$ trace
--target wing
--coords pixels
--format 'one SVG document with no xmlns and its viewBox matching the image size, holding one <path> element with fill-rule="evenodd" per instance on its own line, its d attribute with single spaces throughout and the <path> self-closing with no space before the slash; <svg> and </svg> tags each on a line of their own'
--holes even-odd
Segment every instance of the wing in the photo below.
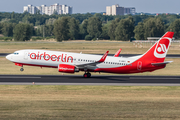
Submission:
<svg viewBox="0 0 180 120">
<path fill-rule="evenodd" d="M 109 52 L 108 50 L 102 57 L 100 60 L 92 63 L 83 64 L 77 65 L 75 66 L 78 67 L 80 69 L 87 69 L 88 68 L 93 69 L 97 66 L 96 65 L 101 63 L 104 62 Z"/>
</svg>

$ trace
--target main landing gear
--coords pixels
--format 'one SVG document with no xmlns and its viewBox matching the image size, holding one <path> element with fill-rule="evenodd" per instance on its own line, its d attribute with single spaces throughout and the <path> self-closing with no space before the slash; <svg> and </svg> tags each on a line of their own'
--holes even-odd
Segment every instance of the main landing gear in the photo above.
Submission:
<svg viewBox="0 0 180 120">
<path fill-rule="evenodd" d="M 87 72 L 88 73 L 85 72 L 83 76 L 85 78 L 90 78 L 91 77 L 91 73 Z"/>
<path fill-rule="evenodd" d="M 23 66 L 20 70 L 21 72 L 25 70 L 24 69 Z"/>
</svg>

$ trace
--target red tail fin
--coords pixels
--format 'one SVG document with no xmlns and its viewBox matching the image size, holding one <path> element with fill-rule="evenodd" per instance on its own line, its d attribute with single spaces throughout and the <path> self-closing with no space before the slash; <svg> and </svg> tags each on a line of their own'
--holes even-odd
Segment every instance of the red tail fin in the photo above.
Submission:
<svg viewBox="0 0 180 120">
<path fill-rule="evenodd" d="M 149 61 L 153 62 L 151 61 L 156 62 L 164 62 L 164 60 L 168 51 L 170 45 L 174 34 L 174 32 L 168 32 L 158 40 L 146 53 L 142 56 L 141 60 Z"/>
</svg>

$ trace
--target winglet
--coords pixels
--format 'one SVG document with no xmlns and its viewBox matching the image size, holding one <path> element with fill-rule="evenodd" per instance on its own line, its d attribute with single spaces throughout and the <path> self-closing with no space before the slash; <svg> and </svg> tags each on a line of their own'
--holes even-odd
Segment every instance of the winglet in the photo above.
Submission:
<svg viewBox="0 0 180 120">
<path fill-rule="evenodd" d="M 104 62 L 109 52 L 108 50 L 98 62 Z"/>
<path fill-rule="evenodd" d="M 122 49 L 119 49 L 114 56 L 114 57 L 118 57 Z"/>
</svg>

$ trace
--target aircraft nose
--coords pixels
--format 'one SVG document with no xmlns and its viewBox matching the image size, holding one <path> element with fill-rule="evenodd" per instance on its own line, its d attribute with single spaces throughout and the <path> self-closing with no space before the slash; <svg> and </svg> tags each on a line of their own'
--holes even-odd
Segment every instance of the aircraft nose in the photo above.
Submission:
<svg viewBox="0 0 180 120">
<path fill-rule="evenodd" d="M 6 56 L 6 59 L 11 60 L 11 56 L 13 55 L 10 54 Z"/>
</svg>

